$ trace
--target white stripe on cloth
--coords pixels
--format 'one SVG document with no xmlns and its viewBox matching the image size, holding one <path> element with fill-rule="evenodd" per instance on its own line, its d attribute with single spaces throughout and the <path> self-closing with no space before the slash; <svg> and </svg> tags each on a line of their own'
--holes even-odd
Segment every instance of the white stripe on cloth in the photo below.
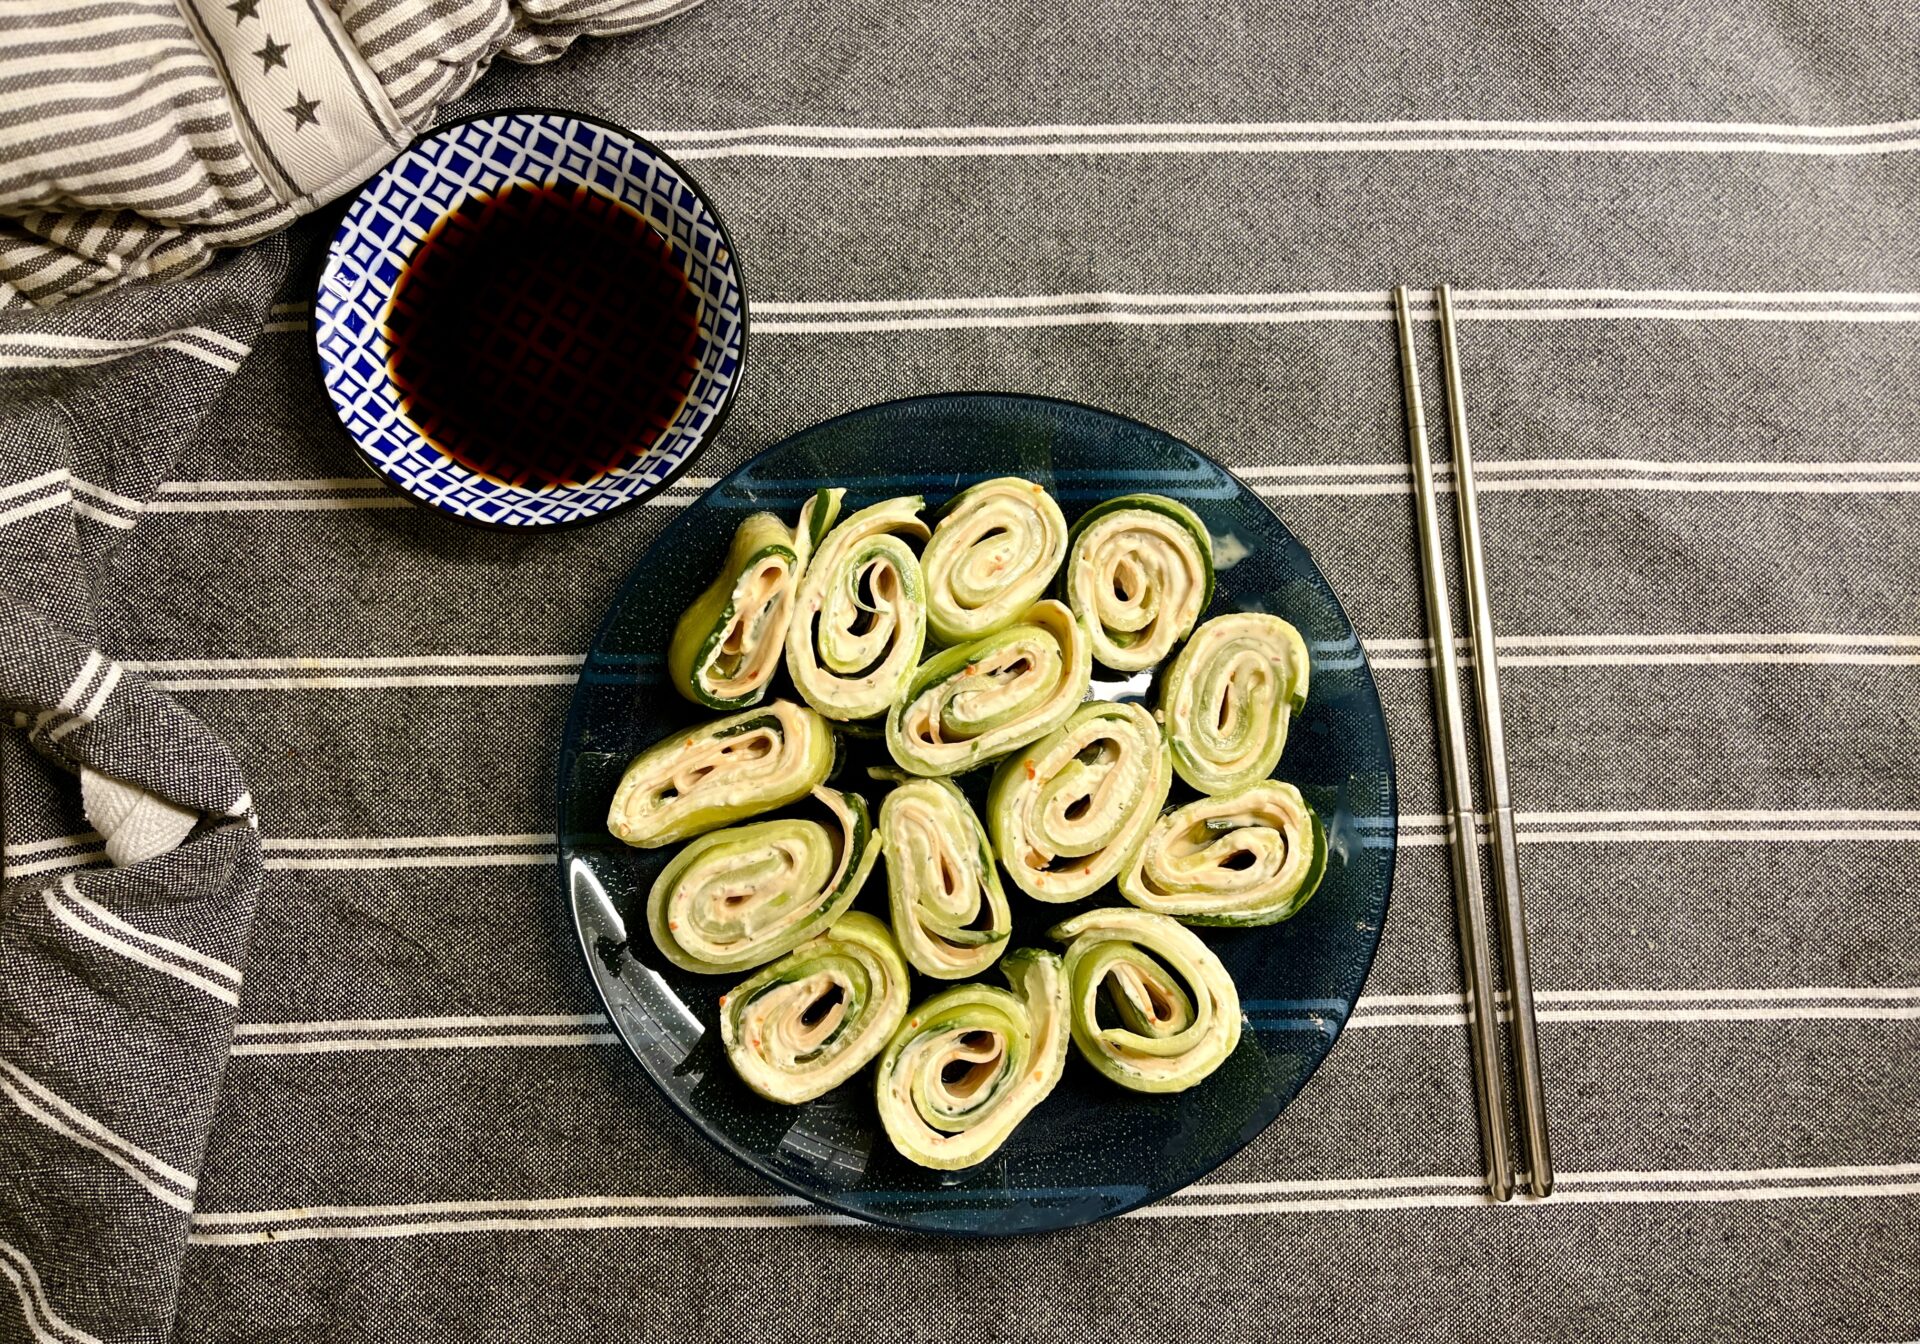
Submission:
<svg viewBox="0 0 1920 1344">
<path fill-rule="evenodd" d="M 95 506 L 83 500 L 74 500 L 74 508 L 76 513 L 101 523 L 123 530 L 133 528 L 138 520 L 101 510 Z"/>
<path fill-rule="evenodd" d="M 1305 135 L 1348 136 L 1357 133 L 1410 134 L 1520 132 L 1545 136 L 1602 133 L 1636 133 L 1659 137 L 1696 133 L 1824 140 L 1845 140 L 1920 134 L 1920 119 L 1832 126 L 1785 123 L 1658 120 L 1401 119 L 1368 121 L 1297 121 L 1047 124 L 925 127 L 844 127 L 786 124 L 726 129 L 656 129 L 644 133 L 645 138 L 661 141 L 710 143 L 760 139 L 924 140 L 1113 138 L 1118 136 Z"/>
<path fill-rule="evenodd" d="M 157 687 L 171 691 L 255 691 L 491 687 L 560 687 L 572 685 L 586 655 L 458 655 L 366 658 L 171 660 L 127 664 L 129 670 L 146 673 Z M 1920 645 L 1908 646 L 1870 634 L 1857 637 L 1867 648 L 1846 648 L 1851 636 L 1815 636 L 1794 632 L 1740 639 L 1762 647 L 1745 649 L 1724 647 L 1716 635 L 1674 637 L 1674 646 L 1697 640 L 1697 647 L 1634 648 L 1635 636 L 1607 636 L 1619 644 L 1619 651 L 1501 652 L 1501 668 L 1788 666 L 1920 667 Z M 1376 671 L 1416 671 L 1431 668 L 1429 654 L 1400 652 L 1394 640 L 1366 642 L 1370 666 Z M 543 667 L 568 670 L 511 672 L 474 669 Z M 1559 637 L 1544 636 L 1521 648 L 1545 648 Z M 241 675 L 273 670 L 288 674 L 273 676 Z M 1502 636 L 1502 650 L 1517 641 Z M 1347 666 L 1359 665 L 1350 655 Z"/>
<path fill-rule="evenodd" d="M 66 484 L 70 482 L 70 473 L 63 468 L 48 472 L 36 477 L 6 485 L 0 487 L 0 502 L 58 484 Z"/>
<path fill-rule="evenodd" d="M 1530 493 L 1638 492 L 1695 495 L 1905 495 L 1920 493 L 1920 470 L 1881 463 L 1822 465 L 1822 470 L 1797 470 L 1790 466 L 1741 478 L 1708 474 L 1716 469 L 1672 462 L 1669 479 L 1636 466 L 1608 476 L 1565 476 L 1561 473 L 1510 479 L 1496 471 L 1475 483 L 1479 494 Z M 239 482 L 268 497 L 233 497 L 229 499 L 162 497 L 145 506 L 151 515 L 218 515 L 222 513 L 328 513 L 358 509 L 418 509 L 414 500 L 396 493 L 308 493 L 302 496 L 277 482 Z M 1308 480 L 1309 472 L 1279 481 L 1252 475 L 1252 491 L 1269 499 L 1352 497 L 1404 497 L 1412 492 L 1410 480 L 1343 480 L 1364 471 L 1367 465 L 1325 468 L 1326 480 Z M 682 509 L 694 501 L 693 487 L 678 481 L 665 492 L 649 495 L 640 503 L 652 509 Z M 114 528 L 131 528 L 135 521 L 78 501 L 76 511 Z M 63 494 L 22 506 L 12 512 L 23 517 L 69 502 L 71 495 Z M 1443 473 L 1435 484 L 1439 493 L 1453 493 L 1453 479 Z M 1845 474 L 1868 476 L 1868 480 L 1823 480 Z M 0 525 L 13 517 L 0 512 Z M 1693 469 L 1706 478 L 1689 478 Z"/>
<path fill-rule="evenodd" d="M 0 861 L 0 877 L 12 879 L 72 869 L 84 868 L 107 862 L 108 857 L 103 847 L 77 853 L 24 862 Z"/>
<path fill-rule="evenodd" d="M 0 347 L 29 345 L 36 348 L 23 352 L 0 348 L 0 368 L 42 368 L 93 365 L 115 362 L 146 350 L 161 349 L 175 351 L 228 373 L 236 372 L 247 348 L 242 346 L 235 358 L 197 343 L 192 337 L 214 337 L 222 347 L 236 344 L 202 327 L 152 337 L 117 340 L 87 337 L 53 337 L 41 335 L 0 334 Z"/>
<path fill-rule="evenodd" d="M 1562 1189 L 1546 1199 L 1496 1204 L 1480 1192 L 1483 1178 L 1458 1174 L 1195 1185 L 1127 1216 L 1139 1218 L 1204 1218 L 1243 1215 L 1461 1208 L 1508 1216 L 1588 1204 L 1733 1203 L 1765 1201 L 1907 1197 L 1920 1191 L 1920 1164 L 1787 1167 L 1752 1170 L 1562 1172 Z M 188 1241 L 201 1246 L 242 1246 L 305 1240 L 384 1239 L 477 1232 L 772 1228 L 851 1223 L 848 1217 L 812 1207 L 796 1196 L 638 1196 L 603 1195 L 200 1212 Z"/>
<path fill-rule="evenodd" d="M 435 1031 L 464 1028 L 510 1029 L 606 1026 L 609 1019 L 602 1013 L 572 1014 L 542 1014 L 486 1015 L 460 1015 L 404 1018 L 342 1019 L 301 1022 L 249 1022 L 235 1024 L 235 1037 L 343 1034 L 420 1030 Z"/>
<path fill-rule="evenodd" d="M 1190 155 L 1302 155 L 1520 153 L 1559 155 L 1751 155 L 1827 158 L 1886 156 L 1920 151 L 1920 137 L 1869 141 L 1822 141 L 1787 139 L 1745 139 L 1711 134 L 1652 139 L 1623 135 L 1562 139 L 1521 136 L 1456 134 L 1411 138 L 1383 135 L 1336 138 L 1299 137 L 1162 139 L 1130 138 L 887 144 L 865 142 L 792 144 L 768 140 L 708 145 L 678 142 L 665 136 L 659 142 L 681 161 L 747 158 L 844 161 L 897 159 L 1036 158 Z"/>
<path fill-rule="evenodd" d="M 89 831 L 72 835 L 30 842 L 16 842 L 0 844 L 0 856 L 11 857 L 22 857 L 58 849 L 66 849 L 99 844 L 104 839 L 97 832 Z"/>
<path fill-rule="evenodd" d="M 622 1038 L 608 1031 L 593 1033 L 458 1034 L 428 1037 L 353 1038 L 256 1041 L 235 1042 L 230 1051 L 235 1056 L 270 1055 L 295 1055 L 463 1049 L 568 1047 L 618 1045 Z"/>
<path fill-rule="evenodd" d="M 76 709 L 79 697 L 92 682 L 104 660 L 104 655 L 97 649 L 91 651 L 74 679 L 57 703 L 57 710 L 70 714 Z"/>
<path fill-rule="evenodd" d="M 130 1176 L 155 1198 L 181 1211 L 191 1211 L 196 1179 L 128 1140 L 62 1098 L 7 1059 L 0 1059 L 0 1090 L 27 1116 L 66 1138 L 101 1155 Z"/>
<path fill-rule="evenodd" d="M 1535 990 L 1538 1021 L 1564 1024 L 1795 1022 L 1829 1021 L 1892 1022 L 1920 1021 L 1920 987 L 1781 987 L 1718 989 L 1641 989 Z M 284 1055 L 608 1045 L 620 1042 L 605 1014 L 469 1015 L 238 1024 L 234 1055 Z M 1361 996 L 1344 1025 L 1355 1030 L 1456 1028 L 1465 1025 L 1463 995 L 1446 993 Z M 1256 1020 L 1273 1016 L 1254 1007 L 1249 1012 Z"/>
<path fill-rule="evenodd" d="M 69 897 L 77 895 L 70 876 L 64 879 L 68 891 L 64 894 L 49 888 L 42 892 L 43 901 L 54 916 L 77 934 L 118 955 L 174 979 L 231 1007 L 238 1005 L 238 994 L 234 988 L 161 956 L 90 921 L 82 912 L 82 908 L 69 903 Z"/>
<path fill-rule="evenodd" d="M 78 478 L 72 478 L 70 484 L 77 493 L 87 495 L 130 513 L 137 513 L 145 507 L 143 501 L 124 495 L 106 488 Z"/>
<path fill-rule="evenodd" d="M 69 719 L 48 733 L 48 741 L 58 741 L 80 728 L 94 721 L 111 698 L 121 681 L 124 669 L 119 663 L 108 662 L 105 674 L 100 680 L 85 704 L 76 710 Z"/>
<path fill-rule="evenodd" d="M 1557 1024 L 1658 1023 L 1690 1024 L 1837 1021 L 1872 1022 L 1920 1022 L 1920 1004 L 1896 1006 L 1837 1005 L 1804 1005 L 1796 1007 L 1768 1007 L 1753 1006 L 1656 1009 L 1564 1009 L 1536 1008 L 1536 1022 Z M 1386 1012 L 1354 1015 L 1344 1023 L 1349 1030 L 1401 1029 L 1411 1027 L 1464 1027 L 1468 1020 L 1463 1010 L 1445 1013 Z M 1500 1012 L 1500 1021 L 1511 1021 L 1511 1014 Z"/>
<path fill-rule="evenodd" d="M 1389 292 L 1372 290 L 1307 290 L 1234 293 L 1148 293 L 1093 291 L 1060 294 L 921 297 L 894 299 L 763 301 L 754 304 L 755 333 L 896 332 L 1115 324 L 1153 326 L 1386 322 L 1393 316 Z M 1538 288 L 1455 291 L 1459 319 L 1554 323 L 1596 319 L 1715 322 L 1906 323 L 1920 320 L 1920 292 L 1652 290 Z M 1422 296 L 1412 305 L 1418 314 L 1432 316 L 1432 299 Z"/>
<path fill-rule="evenodd" d="M 73 504 L 74 498 L 70 491 L 63 489 L 55 494 L 42 499 L 29 502 L 4 511 L 0 511 L 0 527 L 24 520 L 52 510 Z"/>
<path fill-rule="evenodd" d="M 72 877 L 63 879 L 62 886 L 68 898 L 99 923 L 178 960 L 200 966 L 237 986 L 242 983 L 242 972 L 237 968 L 209 954 L 173 939 L 141 929 L 118 916 L 82 893 Z"/>
<path fill-rule="evenodd" d="M 1393 293 L 1388 290 L 1335 289 L 1290 291 L 1151 293 L 1106 290 L 1027 295 L 957 296 L 870 300 L 755 300 L 755 313 L 782 316 L 839 316 L 1075 308 L 1174 308 L 1221 309 L 1300 306 L 1360 309 L 1363 316 L 1392 319 Z M 1795 310 L 1814 306 L 1920 308 L 1920 291 L 1623 289 L 1611 288 L 1461 288 L 1453 291 L 1457 310 L 1500 304 L 1555 304 L 1549 311 L 1565 312 L 1571 300 L 1616 302 L 1637 310 L 1652 305 L 1670 305 L 1675 316 L 1685 316 L 1688 306 L 1714 308 L 1730 305 Z M 1433 315 L 1435 303 L 1427 293 L 1413 295 L 1414 306 Z"/>
<path fill-rule="evenodd" d="M 268 837 L 262 840 L 262 850 L 376 850 L 490 847 L 520 847 L 529 846 L 551 848 L 557 841 L 556 834 L 523 832 L 498 834 L 405 836 L 387 837 L 316 837 L 310 838 Z"/>
<path fill-rule="evenodd" d="M 35 1268 L 25 1252 L 0 1239 L 0 1271 L 13 1285 L 20 1298 L 22 1313 L 33 1338 L 41 1344 L 102 1344 L 97 1337 L 67 1322 L 55 1309 Z"/>
</svg>

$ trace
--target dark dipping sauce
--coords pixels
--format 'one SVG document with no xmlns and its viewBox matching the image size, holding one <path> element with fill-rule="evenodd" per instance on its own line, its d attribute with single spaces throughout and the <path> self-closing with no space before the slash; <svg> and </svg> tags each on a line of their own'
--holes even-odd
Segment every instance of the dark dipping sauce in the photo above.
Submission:
<svg viewBox="0 0 1920 1344">
<path fill-rule="evenodd" d="M 409 419 L 447 458 L 496 481 L 535 489 L 586 483 L 645 454 L 678 415 L 696 375 L 699 298 L 662 234 L 633 209 L 583 186 L 514 185 L 495 195 L 470 199 L 438 222 L 402 271 L 388 312 L 389 370 Z"/>
</svg>

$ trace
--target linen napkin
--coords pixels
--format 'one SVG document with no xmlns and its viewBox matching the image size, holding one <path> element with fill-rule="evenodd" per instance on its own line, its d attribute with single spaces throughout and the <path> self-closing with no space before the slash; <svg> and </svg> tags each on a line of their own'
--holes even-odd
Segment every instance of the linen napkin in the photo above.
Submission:
<svg viewBox="0 0 1920 1344">
<path fill-rule="evenodd" d="M 86 0 L 18 0 L 0 8 L 0 307 L 52 304 L 134 280 L 180 278 L 204 268 L 216 250 L 251 243 L 356 186 L 387 161 L 498 57 L 524 62 L 551 61 L 579 36 L 627 32 L 658 23 L 699 0 Z"/>
<path fill-rule="evenodd" d="M 578 36 L 645 27 L 690 6 L 690 0 L 348 0 L 336 9 L 313 0 L 26 0 L 0 8 L 0 719 L 14 728 L 0 738 L 0 1273 L 0 1337 L 23 1317 L 31 1340 L 70 1343 L 170 1340 L 197 1181 L 229 1053 L 263 863 L 249 789 L 231 752 L 202 723 L 95 642 L 96 612 L 131 599 L 112 585 L 115 550 L 148 510 L 192 505 L 163 489 L 174 462 L 218 405 L 263 325 L 289 266 L 285 239 L 266 235 L 364 180 L 496 58 L 551 60 Z M 195 595 L 142 593 L 140 599 L 192 603 Z M 76 867 L 96 852 L 116 866 Z M 214 263 L 219 250 L 266 239 Z"/>
</svg>

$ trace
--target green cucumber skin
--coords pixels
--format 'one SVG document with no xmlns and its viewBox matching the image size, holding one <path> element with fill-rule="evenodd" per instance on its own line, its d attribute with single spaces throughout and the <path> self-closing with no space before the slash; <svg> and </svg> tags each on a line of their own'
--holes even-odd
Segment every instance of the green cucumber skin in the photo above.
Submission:
<svg viewBox="0 0 1920 1344">
<path fill-rule="evenodd" d="M 844 894 L 849 903 L 863 887 L 872 870 L 872 865 L 868 864 L 869 852 L 876 842 L 868 805 L 861 795 L 843 791 L 842 796 L 854 817 L 847 870 L 833 894 L 833 901 L 838 902 Z"/>
<path fill-rule="evenodd" d="M 770 554 L 784 557 L 794 571 L 798 569 L 798 556 L 792 544 L 793 532 L 773 514 L 762 512 L 749 515 L 738 527 L 718 575 L 679 617 L 670 640 L 667 662 L 670 679 L 682 696 L 707 708 L 734 710 L 747 708 L 764 697 L 765 687 L 745 697 L 713 697 L 700 688 L 698 674 L 735 615 L 732 593 L 741 575 Z"/>
<path fill-rule="evenodd" d="M 823 488 L 816 491 L 811 502 L 814 506 L 809 515 L 809 555 L 818 550 L 819 546 L 838 518 L 846 490 L 842 488 Z"/>
</svg>

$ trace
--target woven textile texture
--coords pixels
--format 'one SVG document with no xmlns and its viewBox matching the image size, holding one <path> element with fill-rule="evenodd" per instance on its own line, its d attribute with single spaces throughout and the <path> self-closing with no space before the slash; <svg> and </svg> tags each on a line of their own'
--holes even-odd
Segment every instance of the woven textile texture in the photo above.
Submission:
<svg viewBox="0 0 1920 1344">
<path fill-rule="evenodd" d="M 0 739 L 7 894 L 0 943 L 0 1338 L 39 1341 L 977 1339 L 1908 1340 L 1920 1328 L 1920 673 L 1920 226 L 1920 71 L 1910 13 L 1779 0 L 1709 4 L 1155 5 L 808 5 L 715 0 L 669 24 L 537 67 L 498 67 L 449 111 L 538 104 L 577 108 L 648 133 L 703 182 L 734 236 L 752 304 L 747 378 L 720 441 L 658 500 L 577 531 L 502 536 L 431 516 L 366 477 L 318 388 L 306 318 L 327 211 L 176 286 L 129 289 L 0 323 L 0 696 L 28 729 Z M 978 387 L 1080 399 L 1163 427 L 1234 466 L 1312 550 L 1367 641 L 1390 717 L 1404 807 L 1397 889 L 1368 991 L 1326 1064 L 1270 1131 L 1201 1186 L 1130 1219 L 1016 1242 L 953 1243 L 834 1225 L 723 1161 L 658 1100 L 599 1015 L 552 873 L 553 764 L 576 665 L 617 584 L 679 506 L 743 458 L 817 419 L 894 396 Z M 1481 1200 L 1388 287 L 1457 284 L 1561 1189 L 1547 1202 Z M 139 784 L 204 818 L 183 849 L 114 871 L 79 813 L 77 766 Z"/>
</svg>

